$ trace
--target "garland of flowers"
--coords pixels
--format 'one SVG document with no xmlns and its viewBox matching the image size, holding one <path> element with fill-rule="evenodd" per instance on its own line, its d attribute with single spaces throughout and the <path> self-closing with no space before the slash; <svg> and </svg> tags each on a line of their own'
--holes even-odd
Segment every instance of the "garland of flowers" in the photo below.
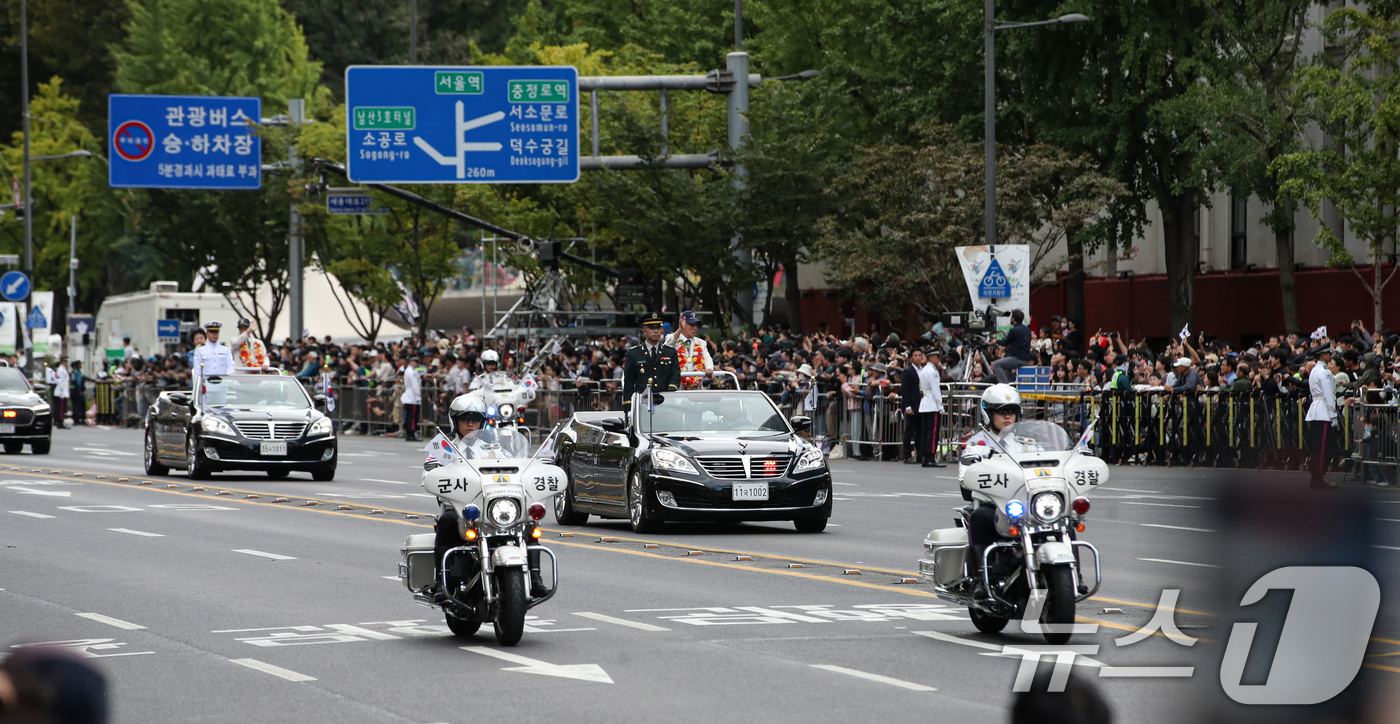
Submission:
<svg viewBox="0 0 1400 724">
<path fill-rule="evenodd" d="M 266 355 L 260 340 L 249 339 L 240 347 L 239 356 L 241 366 L 261 368 L 267 366 L 267 362 Z"/>
<path fill-rule="evenodd" d="M 692 342 L 682 340 L 677 346 L 677 353 L 681 371 L 684 372 L 690 372 L 697 371 L 693 366 L 700 357 L 696 354 L 692 354 L 693 350 L 691 348 Z M 699 389 L 701 381 L 699 377 L 682 377 L 682 389 Z"/>
</svg>

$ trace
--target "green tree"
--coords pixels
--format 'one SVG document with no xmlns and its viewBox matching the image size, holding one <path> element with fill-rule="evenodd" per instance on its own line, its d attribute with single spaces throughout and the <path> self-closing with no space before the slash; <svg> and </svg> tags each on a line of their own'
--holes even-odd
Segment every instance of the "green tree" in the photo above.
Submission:
<svg viewBox="0 0 1400 724">
<path fill-rule="evenodd" d="M 618 50 L 630 45 L 645 48 L 672 64 L 692 63 L 704 69 L 724 66 L 725 54 L 733 50 L 733 4 L 720 0 L 552 0 L 548 2 L 530 1 L 528 6 L 516 20 L 516 35 L 508 46 L 507 56 L 521 57 L 511 49 L 524 50 L 534 43 L 562 46 L 584 44 L 596 50 Z"/>
<path fill-rule="evenodd" d="M 122 27 L 128 18 L 125 3 L 108 0 L 32 0 L 26 4 L 28 14 L 31 94 L 35 94 L 39 83 L 56 75 L 64 79 L 65 93 L 79 100 L 79 120 L 98 137 L 105 137 L 107 121 L 107 96 L 113 86 L 112 63 L 108 46 L 123 39 Z M 0 34 L 6 40 L 0 59 L 0 97 L 19 99 L 19 20 L 20 0 L 8 0 L 7 17 L 0 21 L 6 25 Z M 20 126 L 18 113 L 0 118 L 0 134 L 6 137 Z"/>
<path fill-rule="evenodd" d="M 1316 124 L 1328 142 L 1278 158 L 1269 168 L 1282 179 L 1281 193 L 1303 200 L 1314 218 L 1321 219 L 1322 203 L 1330 200 L 1348 229 L 1366 246 L 1372 268 L 1372 281 L 1366 282 L 1343 238 L 1323 223 L 1314 241 L 1331 252 L 1330 264 L 1351 268 L 1373 299 L 1373 329 L 1383 328 L 1382 292 L 1396 272 L 1382 273 L 1382 254 L 1400 235 L 1400 218 L 1394 211 L 1400 204 L 1400 61 L 1400 19 L 1343 7 L 1333 12 L 1323 24 L 1323 34 L 1332 51 L 1301 70 L 1295 90 L 1305 119 Z"/>
</svg>

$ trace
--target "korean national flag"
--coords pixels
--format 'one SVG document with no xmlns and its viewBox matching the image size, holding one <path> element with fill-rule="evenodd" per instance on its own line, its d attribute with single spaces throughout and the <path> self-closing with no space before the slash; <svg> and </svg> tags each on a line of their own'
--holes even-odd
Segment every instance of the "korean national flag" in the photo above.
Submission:
<svg viewBox="0 0 1400 724">
<path fill-rule="evenodd" d="M 1179 334 L 1179 338 L 1182 340 L 1188 339 L 1190 335 L 1189 330 L 1189 324 L 1188 324 L 1183 326 L 1183 327 Z"/>
<path fill-rule="evenodd" d="M 651 388 L 648 384 L 644 389 L 639 398 L 640 405 L 650 413 L 654 413 L 655 405 Z"/>
<path fill-rule="evenodd" d="M 1327 327 L 1325 325 L 1317 328 L 1310 336 L 1312 340 L 1319 340 L 1328 337 Z"/>
<path fill-rule="evenodd" d="M 803 407 L 804 411 L 813 411 L 817 409 L 818 399 L 816 386 L 814 382 L 810 387 L 807 394 L 804 398 Z"/>
<path fill-rule="evenodd" d="M 461 461 L 465 459 L 446 436 L 440 431 L 423 449 L 432 459 L 445 465 Z"/>
</svg>

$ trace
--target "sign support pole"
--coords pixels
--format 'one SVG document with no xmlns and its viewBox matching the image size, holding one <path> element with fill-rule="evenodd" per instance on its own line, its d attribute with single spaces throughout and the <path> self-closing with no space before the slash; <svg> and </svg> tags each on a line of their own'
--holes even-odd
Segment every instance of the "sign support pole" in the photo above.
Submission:
<svg viewBox="0 0 1400 724">
<path fill-rule="evenodd" d="M 24 243 L 23 271 L 32 278 L 34 265 L 33 254 L 33 217 L 30 130 L 27 40 L 27 0 L 20 1 L 21 74 L 23 151 L 23 177 Z M 25 350 L 25 374 L 32 379 L 35 373 L 32 350 Z"/>
<path fill-rule="evenodd" d="M 741 51 L 727 54 L 727 69 L 733 76 L 733 87 L 728 96 L 728 138 L 730 147 L 736 150 L 744 146 L 744 137 L 748 134 L 749 90 L 749 55 Z M 745 321 L 754 321 L 754 297 L 751 286 L 747 286 L 738 293 L 736 301 L 740 314 L 734 318 L 731 328 L 737 331 Z M 752 255 L 750 251 L 741 247 L 740 236 L 736 235 L 732 241 L 734 248 L 733 255 L 743 270 L 748 270 L 752 265 Z M 748 175 L 743 165 L 736 165 L 734 186 L 741 191 L 747 187 L 743 179 Z"/>
<path fill-rule="evenodd" d="M 292 339 L 300 341 L 304 327 L 304 241 L 301 230 L 301 218 L 298 212 L 296 203 L 294 199 L 290 205 L 289 228 L 289 321 Z M 288 99 L 289 124 L 294 128 L 299 127 L 304 121 L 304 99 Z M 294 143 L 289 148 L 289 158 L 294 176 L 299 176 L 303 167 Z"/>
</svg>

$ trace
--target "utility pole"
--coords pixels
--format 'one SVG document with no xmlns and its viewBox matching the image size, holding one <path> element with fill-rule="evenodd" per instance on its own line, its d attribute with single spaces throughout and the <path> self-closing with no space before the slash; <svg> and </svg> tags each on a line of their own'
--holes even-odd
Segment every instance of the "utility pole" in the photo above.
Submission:
<svg viewBox="0 0 1400 724">
<path fill-rule="evenodd" d="M 995 147 L 995 112 L 994 89 L 995 70 L 994 66 L 995 42 L 994 0 L 985 0 L 984 15 L 985 38 L 984 43 L 984 145 L 985 181 L 984 224 L 985 244 L 990 248 L 996 244 Z"/>
<path fill-rule="evenodd" d="M 417 0 L 410 0 L 410 40 L 409 65 L 417 65 L 417 31 L 418 27 L 417 14 Z"/>
<path fill-rule="evenodd" d="M 304 278 L 303 274 L 304 260 L 304 243 L 300 226 L 301 218 L 297 209 L 297 204 L 294 199 L 290 206 L 289 229 L 289 320 L 293 339 L 300 340 L 304 329 Z M 304 99 L 288 99 L 288 121 L 293 129 L 299 127 L 305 120 L 305 108 Z M 302 167 L 294 142 L 289 148 L 289 159 L 294 177 L 299 177 Z"/>
<path fill-rule="evenodd" d="M 70 250 L 70 278 L 68 288 L 68 294 L 69 302 L 65 319 L 69 317 L 75 312 L 76 306 L 76 284 L 75 277 L 78 266 L 78 261 L 76 255 L 76 244 L 77 222 L 76 214 L 72 214 L 71 219 Z"/>
<path fill-rule="evenodd" d="M 735 52 L 728 54 L 726 66 L 733 78 L 733 87 L 728 96 L 728 130 L 730 147 L 736 150 L 744 146 L 744 137 L 748 134 L 749 90 L 749 55 L 743 51 L 742 0 L 735 0 Z M 751 286 L 739 290 L 736 301 L 741 314 L 731 322 L 731 329 L 737 331 L 741 328 L 742 320 L 754 320 L 754 295 Z M 741 247 L 741 237 L 737 234 L 732 240 L 735 258 L 743 271 L 752 268 L 752 252 Z M 741 191 L 747 188 L 745 181 L 747 170 L 740 164 L 735 166 L 734 187 Z"/>
<path fill-rule="evenodd" d="M 27 41 L 27 0 L 21 0 L 20 6 L 22 123 L 23 145 L 23 195 L 22 202 L 24 213 L 24 247 L 23 270 L 30 278 L 31 291 L 34 285 L 33 274 L 34 267 L 33 250 L 33 229 L 32 218 L 33 214 L 32 193 L 30 130 Z M 32 349 L 25 352 L 26 364 L 26 375 L 32 378 L 34 374 Z M 27 339 L 29 335 L 22 335 Z"/>
</svg>

